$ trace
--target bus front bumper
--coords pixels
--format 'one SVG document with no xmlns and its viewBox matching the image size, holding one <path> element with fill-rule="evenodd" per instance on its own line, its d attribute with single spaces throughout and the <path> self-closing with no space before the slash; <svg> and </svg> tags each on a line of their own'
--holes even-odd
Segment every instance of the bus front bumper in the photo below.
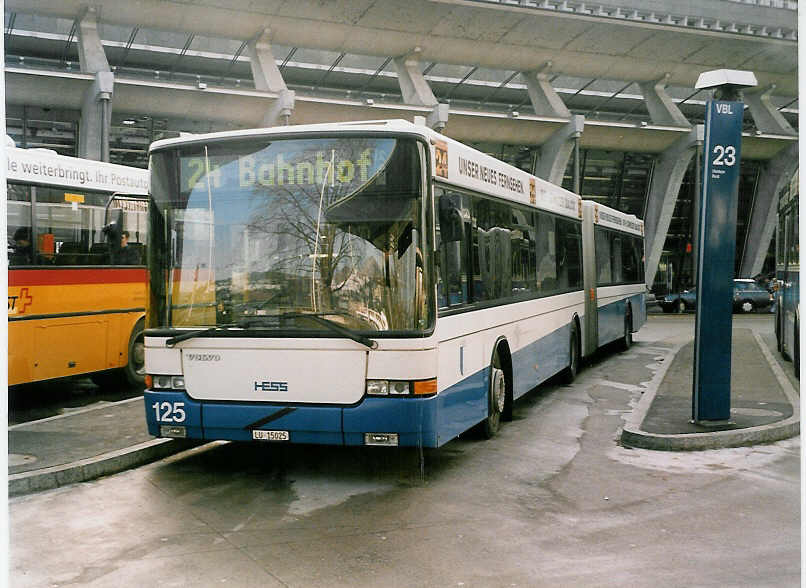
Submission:
<svg viewBox="0 0 806 588">
<path fill-rule="evenodd" d="M 148 389 L 144 393 L 146 418 L 149 434 L 158 437 L 175 437 L 210 440 L 250 441 L 261 438 L 268 441 L 332 445 L 383 445 L 435 447 L 441 445 L 437 431 L 437 397 L 415 398 L 366 397 L 359 403 L 348 407 L 315 405 L 232 403 L 198 402 L 182 391 L 155 391 Z"/>
</svg>

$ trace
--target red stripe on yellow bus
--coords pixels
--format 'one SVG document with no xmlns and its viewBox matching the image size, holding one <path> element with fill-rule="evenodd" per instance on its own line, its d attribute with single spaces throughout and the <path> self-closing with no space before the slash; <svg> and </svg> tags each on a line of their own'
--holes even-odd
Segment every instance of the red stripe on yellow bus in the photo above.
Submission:
<svg viewBox="0 0 806 588">
<path fill-rule="evenodd" d="M 136 283 L 145 283 L 147 277 L 145 268 L 89 268 L 85 269 L 63 268 L 46 269 L 11 269 L 8 273 L 8 287 L 24 286 L 47 285 L 89 284 Z"/>
</svg>

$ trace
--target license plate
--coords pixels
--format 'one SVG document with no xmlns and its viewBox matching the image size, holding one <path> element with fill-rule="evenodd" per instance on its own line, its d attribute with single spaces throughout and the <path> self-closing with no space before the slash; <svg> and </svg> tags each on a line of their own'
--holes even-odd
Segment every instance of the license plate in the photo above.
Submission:
<svg viewBox="0 0 806 588">
<path fill-rule="evenodd" d="M 290 437 L 288 431 L 270 430 L 253 430 L 252 433 L 253 440 L 278 441 L 289 441 Z"/>
</svg>

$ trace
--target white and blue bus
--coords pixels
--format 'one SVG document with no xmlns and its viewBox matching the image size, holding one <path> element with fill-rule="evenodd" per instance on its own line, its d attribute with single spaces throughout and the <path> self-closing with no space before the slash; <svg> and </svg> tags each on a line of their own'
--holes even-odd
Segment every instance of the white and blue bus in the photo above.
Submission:
<svg viewBox="0 0 806 588">
<path fill-rule="evenodd" d="M 576 195 L 421 126 L 402 121 L 327 124 L 218 133 L 158 141 L 151 146 L 150 283 L 146 338 L 146 416 L 151 435 L 216 440 L 260 440 L 343 445 L 440 446 L 473 427 L 490 438 L 511 415 L 513 401 L 557 373 L 572 381 L 583 357 L 607 342 L 619 340 L 627 347 L 645 319 L 642 224 L 637 218 L 582 200 Z"/>
<path fill-rule="evenodd" d="M 798 179 L 800 175 L 796 173 L 790 183 L 780 195 L 778 209 L 778 225 L 776 239 L 776 305 L 775 328 L 778 349 L 785 357 L 793 362 L 795 375 L 799 378 L 800 357 L 799 334 L 799 191 Z"/>
</svg>

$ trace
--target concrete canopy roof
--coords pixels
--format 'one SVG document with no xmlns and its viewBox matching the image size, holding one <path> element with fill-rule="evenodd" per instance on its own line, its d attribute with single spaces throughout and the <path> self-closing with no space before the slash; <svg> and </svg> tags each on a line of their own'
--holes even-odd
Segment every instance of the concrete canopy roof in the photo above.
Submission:
<svg viewBox="0 0 806 588">
<path fill-rule="evenodd" d="M 577 77 L 606 78 L 638 82 L 658 79 L 668 72 L 668 84 L 692 87 L 701 72 L 720 68 L 753 70 L 761 85 L 776 84 L 776 95 L 797 96 L 797 45 L 795 41 L 652 23 L 610 19 L 560 12 L 547 13 L 530 9 L 458 0 L 335 0 L 324 3 L 314 0 L 265 0 L 258 3 L 247 0 L 231 0 L 222 6 L 210 0 L 108 0 L 98 4 L 100 22 L 164 29 L 244 40 L 252 38 L 268 27 L 273 43 L 377 56 L 401 56 L 420 46 L 422 60 L 477 65 L 490 68 L 530 71 L 551 60 L 554 71 Z M 74 18 L 87 6 L 83 0 L 6 0 L 6 10 Z"/>
</svg>

